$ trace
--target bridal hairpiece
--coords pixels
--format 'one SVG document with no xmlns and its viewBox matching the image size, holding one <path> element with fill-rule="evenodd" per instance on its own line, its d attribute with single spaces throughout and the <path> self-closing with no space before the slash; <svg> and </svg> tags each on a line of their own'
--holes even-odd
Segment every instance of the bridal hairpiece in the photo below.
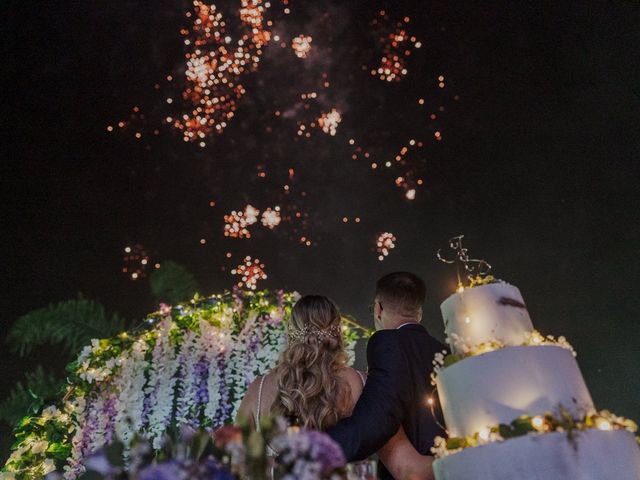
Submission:
<svg viewBox="0 0 640 480">
<path fill-rule="evenodd" d="M 325 329 L 320 329 L 314 326 L 305 325 L 302 329 L 296 329 L 288 332 L 288 337 L 291 342 L 296 342 L 301 340 L 308 336 L 312 336 L 323 340 L 327 338 L 338 338 L 341 334 L 341 330 L 339 325 L 334 325 Z"/>
</svg>

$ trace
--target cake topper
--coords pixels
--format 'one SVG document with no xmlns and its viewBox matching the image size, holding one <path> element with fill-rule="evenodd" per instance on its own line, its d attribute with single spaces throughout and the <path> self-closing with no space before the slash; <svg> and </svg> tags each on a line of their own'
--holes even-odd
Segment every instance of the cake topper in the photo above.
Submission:
<svg viewBox="0 0 640 480">
<path fill-rule="evenodd" d="M 453 264 L 457 262 L 462 265 L 467 273 L 467 278 L 469 279 L 471 287 L 478 285 L 494 282 L 493 276 L 488 275 L 492 267 L 488 262 L 483 259 L 471 259 L 468 253 L 468 249 L 464 247 L 462 241 L 465 235 L 459 235 L 449 239 L 449 247 L 456 253 L 456 259 L 450 260 L 444 257 L 439 249 L 437 253 L 437 258 L 441 261 L 448 264 Z M 464 291 L 464 286 L 460 278 L 460 272 L 458 268 L 458 291 Z"/>
</svg>

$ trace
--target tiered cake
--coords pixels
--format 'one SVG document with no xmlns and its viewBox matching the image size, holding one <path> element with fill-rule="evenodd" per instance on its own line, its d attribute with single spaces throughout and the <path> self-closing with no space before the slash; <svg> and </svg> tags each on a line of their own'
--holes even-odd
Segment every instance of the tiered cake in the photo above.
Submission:
<svg viewBox="0 0 640 480">
<path fill-rule="evenodd" d="M 570 419 L 594 418 L 595 408 L 572 351 L 559 345 L 531 342 L 534 330 L 519 289 L 502 281 L 459 290 L 441 305 L 446 331 L 453 353 L 462 359 L 438 371 L 436 383 L 449 437 L 472 439 L 475 443 L 468 448 L 454 449 L 434 462 L 435 480 L 640 480 L 640 450 L 632 433 L 622 428 L 613 428 L 612 422 L 604 421 L 597 425 L 581 423 L 577 429 L 549 428 L 545 423 L 545 416 L 552 412 Z M 518 418 L 531 420 L 537 428 L 526 434 L 503 439 L 495 428 L 501 424 L 508 425 Z M 469 349 L 483 345 L 493 345 L 487 353 L 469 355 Z"/>
</svg>

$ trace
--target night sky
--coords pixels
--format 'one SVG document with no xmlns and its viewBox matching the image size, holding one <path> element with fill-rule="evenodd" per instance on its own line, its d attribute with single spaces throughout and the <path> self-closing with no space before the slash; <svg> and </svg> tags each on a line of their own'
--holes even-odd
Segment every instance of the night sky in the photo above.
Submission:
<svg viewBox="0 0 640 480">
<path fill-rule="evenodd" d="M 257 70 L 242 77 L 246 92 L 237 102 L 235 115 L 221 135 L 211 134 L 204 148 L 186 141 L 163 120 L 175 110 L 164 98 L 178 98 L 184 73 L 185 44 L 179 30 L 187 25 L 188 2 L 161 0 L 99 2 L 3 2 L 3 71 L 10 79 L 5 98 L 2 174 L 4 257 L 2 331 L 25 312 L 82 294 L 133 320 L 155 309 L 146 277 L 134 281 L 121 271 L 124 246 L 143 244 L 153 262 L 178 261 L 195 274 L 204 294 L 221 291 L 238 281 L 229 273 L 247 254 L 264 262 L 269 278 L 257 286 L 326 294 L 363 323 L 371 324 L 368 309 L 375 280 L 384 273 L 406 269 L 420 274 L 428 284 L 425 325 L 436 337 L 443 337 L 439 305 L 455 287 L 455 271 L 437 261 L 435 254 L 453 235 L 464 234 L 472 255 L 489 260 L 496 276 L 520 287 L 536 328 L 545 334 L 565 335 L 574 347 L 597 407 L 640 420 L 640 302 L 638 292 L 640 141 L 640 7 L 634 2 L 491 2 L 290 2 L 291 15 L 283 15 L 280 0 L 273 0 L 274 30 L 288 42 L 297 33 L 313 36 L 311 55 L 302 60 L 275 42 L 266 46 Z M 407 74 L 398 82 L 385 82 L 369 73 L 381 57 L 380 32 L 407 16 L 407 30 L 422 43 L 406 60 Z M 273 230 L 254 224 L 251 239 L 225 239 L 223 216 L 248 204 L 263 209 L 276 206 L 303 213 L 301 220 L 284 221 Z M 60 370 L 65 362 L 51 349 L 41 349 L 27 360 L 19 359 L 6 347 L 2 349 L 2 396 L 35 364 Z M 315 112 L 335 108 L 343 115 L 334 137 L 315 127 L 310 138 L 296 135 L 299 122 L 312 122 Z M 374 249 L 380 232 L 393 232 L 396 246 L 382 262 Z M 399 176 L 424 179 L 412 201 L 393 181 Z M 412 139 L 424 142 L 396 164 L 393 157 Z M 299 94 L 313 91 L 319 94 L 306 110 Z M 383 9 L 388 19 L 377 27 L 370 23 Z M 241 2 L 225 2 L 225 12 L 233 12 Z M 145 117 L 130 118 L 135 105 Z M 301 236 L 313 240 L 311 247 L 300 243 Z M 389 158 L 395 163 L 387 170 L 381 166 Z"/>
</svg>

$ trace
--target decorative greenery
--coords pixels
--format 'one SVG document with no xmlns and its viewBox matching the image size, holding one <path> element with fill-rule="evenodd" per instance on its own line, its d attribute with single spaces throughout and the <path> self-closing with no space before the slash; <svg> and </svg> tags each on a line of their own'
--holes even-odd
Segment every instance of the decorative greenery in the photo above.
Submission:
<svg viewBox="0 0 640 480">
<path fill-rule="evenodd" d="M 627 430 L 633 433 L 637 432 L 637 425 L 631 420 L 617 416 L 606 410 L 588 413 L 584 417 L 577 419 L 572 416 L 568 410 L 560 406 L 557 413 L 548 412 L 543 415 L 532 416 L 528 415 L 520 416 L 508 424 L 499 424 L 465 437 L 450 437 L 446 439 L 437 436 L 431 451 L 438 458 L 456 453 L 464 449 L 506 440 L 531 434 L 543 434 L 553 432 L 566 432 L 569 440 L 574 441 L 575 432 L 591 429 L 608 430 Z"/>
<path fill-rule="evenodd" d="M 79 296 L 78 299 L 65 301 L 37 310 L 27 313 L 18 319 L 8 333 L 7 340 L 14 350 L 22 356 L 31 352 L 34 347 L 46 344 L 58 344 L 67 352 L 75 352 L 89 342 L 91 338 L 114 335 L 125 328 L 125 320 L 116 314 L 108 315 L 103 306 L 96 302 Z"/>
<path fill-rule="evenodd" d="M 497 279 L 492 275 L 486 275 L 476 274 L 478 275 L 468 277 L 470 283 L 469 286 L 471 288 L 484 285 L 495 283 L 501 283 L 501 280 Z"/>
<path fill-rule="evenodd" d="M 63 387 L 63 382 L 50 373 L 43 370 L 42 366 L 38 366 L 35 371 L 25 374 L 25 383 L 18 382 L 5 400 L 0 405 L 0 418 L 10 424 L 15 425 L 26 413 L 35 414 L 41 410 L 45 403 L 53 401 L 59 398 L 59 394 Z"/>
<path fill-rule="evenodd" d="M 130 455 L 133 439 L 140 433 L 150 442 L 154 450 L 161 450 L 165 431 L 184 425 L 213 429 L 232 421 L 248 384 L 257 376 L 265 373 L 274 366 L 284 345 L 286 325 L 297 297 L 295 293 L 235 291 L 208 297 L 196 297 L 187 303 L 174 306 L 162 305 L 160 310 L 148 316 L 138 331 L 123 332 L 109 339 L 93 339 L 68 367 L 67 387 L 62 401 L 43 410 L 41 414 L 23 419 L 16 429 L 16 443 L 3 471 L 17 480 L 38 478 L 55 469 L 63 470 L 65 479 L 73 479 L 83 472 L 84 458 L 118 437 L 125 447 L 125 456 Z M 351 360 L 355 342 L 366 330 L 346 318 L 342 326 Z"/>
<path fill-rule="evenodd" d="M 154 270 L 150 276 L 150 286 L 152 294 L 158 302 L 165 302 L 171 304 L 177 304 L 181 302 L 185 302 L 192 298 L 198 292 L 199 288 L 194 276 L 183 266 L 173 261 L 164 261 L 160 269 Z"/>
</svg>

